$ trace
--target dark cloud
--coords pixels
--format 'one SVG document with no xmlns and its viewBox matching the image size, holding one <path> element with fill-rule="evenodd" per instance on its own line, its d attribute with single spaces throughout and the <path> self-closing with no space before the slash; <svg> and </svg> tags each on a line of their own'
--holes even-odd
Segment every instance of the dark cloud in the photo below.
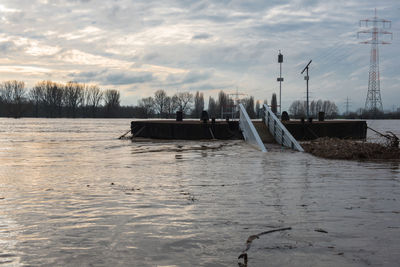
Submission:
<svg viewBox="0 0 400 267">
<path fill-rule="evenodd" d="M 208 71 L 191 71 L 185 75 L 182 82 L 185 83 L 195 83 L 195 82 L 208 80 L 212 75 L 212 72 Z"/>
<path fill-rule="evenodd" d="M 70 77 L 79 82 L 101 82 L 107 84 L 116 85 L 139 84 L 152 81 L 154 80 L 152 73 L 144 72 L 115 71 L 102 70 L 100 71 L 93 71 L 74 73 L 69 75 Z"/>
<path fill-rule="evenodd" d="M 209 71 L 205 70 L 207 71 L 191 71 L 187 73 L 181 74 L 169 74 L 164 82 L 169 86 L 184 86 L 188 85 L 193 86 L 198 83 L 203 83 L 210 80 L 213 76 L 213 71 Z"/>
<path fill-rule="evenodd" d="M 136 73 L 116 72 L 118 73 L 113 73 L 109 74 L 105 77 L 105 81 L 109 84 L 117 85 L 121 85 L 132 84 L 149 82 L 153 80 L 153 75 L 150 73 Z"/>
<path fill-rule="evenodd" d="M 4 42 L 0 42 L 0 52 L 5 53 L 11 53 L 16 52 L 20 50 L 15 44 L 14 42 L 10 41 L 6 41 Z"/>
<path fill-rule="evenodd" d="M 212 36 L 211 34 L 205 33 L 199 33 L 201 34 L 197 34 L 192 37 L 193 40 L 200 39 L 200 40 L 207 39 L 211 38 Z"/>
</svg>

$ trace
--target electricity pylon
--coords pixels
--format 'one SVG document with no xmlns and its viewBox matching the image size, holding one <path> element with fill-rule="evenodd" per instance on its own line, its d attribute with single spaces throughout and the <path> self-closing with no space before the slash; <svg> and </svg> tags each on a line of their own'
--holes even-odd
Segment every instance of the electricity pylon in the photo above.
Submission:
<svg viewBox="0 0 400 267">
<path fill-rule="evenodd" d="M 389 42 L 379 41 L 379 36 L 390 34 L 392 37 L 392 33 L 385 30 L 384 29 L 391 27 L 391 21 L 383 19 L 379 19 L 375 8 L 375 17 L 363 20 L 360 20 L 360 27 L 363 25 L 369 29 L 363 30 L 358 32 L 357 36 L 358 38 L 360 33 L 365 34 L 371 35 L 371 39 L 361 42 L 363 44 L 371 44 L 370 61 L 368 89 L 365 105 L 365 110 L 374 112 L 379 111 L 383 111 L 383 107 L 381 98 L 380 87 L 379 59 L 379 53 L 378 44 L 390 44 Z"/>
</svg>

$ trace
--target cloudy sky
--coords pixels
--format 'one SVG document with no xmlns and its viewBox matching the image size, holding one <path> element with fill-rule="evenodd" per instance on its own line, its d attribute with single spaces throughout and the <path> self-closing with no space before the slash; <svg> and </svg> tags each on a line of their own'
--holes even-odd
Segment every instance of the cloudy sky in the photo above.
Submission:
<svg viewBox="0 0 400 267">
<path fill-rule="evenodd" d="M 371 0 L 252 0 L 248 1 L 230 0 L 165 0 L 161 1 L 139 0 L 0 0 L 0 81 L 15 79 L 25 81 L 28 88 L 32 87 L 36 82 L 47 79 L 60 82 L 75 81 L 100 85 L 104 89 L 115 88 L 121 91 L 123 105 L 136 104 L 138 99 L 151 95 L 158 89 L 164 89 L 171 95 L 179 91 L 201 91 L 207 96 L 216 96 L 221 89 L 228 93 L 237 91 L 253 96 L 257 99 L 270 99 L 273 92 L 279 93 L 277 53 L 280 49 L 284 56 L 282 101 L 283 109 L 287 109 L 292 101 L 305 98 L 305 82 L 301 70 L 309 60 L 313 60 L 310 70 L 310 83 L 311 99 L 333 99 L 343 112 L 346 98 L 350 98 L 352 111 L 364 105 L 367 91 L 370 45 L 359 44 L 356 33 L 364 28 L 359 28 L 359 20 L 373 17 L 375 6 L 378 11 L 378 16 L 392 21 L 393 40 L 388 36 L 384 39 L 393 43 L 380 47 L 381 90 L 384 109 L 391 110 L 400 106 L 400 0 Z"/>
</svg>

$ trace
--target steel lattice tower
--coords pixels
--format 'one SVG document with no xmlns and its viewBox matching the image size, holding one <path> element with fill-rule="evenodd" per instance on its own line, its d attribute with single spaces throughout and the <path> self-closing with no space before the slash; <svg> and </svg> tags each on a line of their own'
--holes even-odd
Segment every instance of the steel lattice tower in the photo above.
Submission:
<svg viewBox="0 0 400 267">
<path fill-rule="evenodd" d="M 370 61 L 369 76 L 367 97 L 365 103 L 365 110 L 374 112 L 379 111 L 383 111 L 383 107 L 381 98 L 380 87 L 379 59 L 379 53 L 378 44 L 390 44 L 389 42 L 379 41 L 379 36 L 389 34 L 392 36 L 392 33 L 384 30 L 391 27 L 391 21 L 383 19 L 379 19 L 375 8 L 375 15 L 373 18 L 362 20 L 360 20 L 360 27 L 363 25 L 369 29 L 363 30 L 358 32 L 357 36 L 358 38 L 360 33 L 365 34 L 371 35 L 371 39 L 361 42 L 363 44 L 371 44 Z"/>
</svg>

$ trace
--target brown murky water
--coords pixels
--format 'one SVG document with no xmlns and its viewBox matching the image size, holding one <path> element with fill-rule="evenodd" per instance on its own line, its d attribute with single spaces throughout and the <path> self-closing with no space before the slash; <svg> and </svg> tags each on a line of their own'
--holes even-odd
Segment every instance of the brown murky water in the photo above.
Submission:
<svg viewBox="0 0 400 267">
<path fill-rule="evenodd" d="M 395 162 L 357 162 L 320 159 L 304 153 L 298 153 L 274 147 L 267 153 L 262 154 L 240 141 L 229 142 L 149 141 L 134 143 L 116 138 L 129 128 L 130 120 L 46 119 L 0 119 L 0 266 L 238 266 L 238 258 L 249 236 L 279 227 L 293 227 L 291 230 L 264 235 L 253 241 L 249 252 L 249 266 L 396 266 L 400 261 L 400 164 Z M 375 129 L 400 131 L 400 121 L 374 121 L 369 124 Z"/>
</svg>

